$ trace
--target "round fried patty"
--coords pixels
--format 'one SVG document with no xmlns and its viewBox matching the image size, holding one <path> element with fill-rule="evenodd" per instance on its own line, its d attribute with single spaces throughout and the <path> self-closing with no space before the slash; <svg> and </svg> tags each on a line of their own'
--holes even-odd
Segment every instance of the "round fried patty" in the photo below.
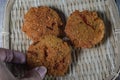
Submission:
<svg viewBox="0 0 120 80">
<path fill-rule="evenodd" d="M 48 73 L 49 75 L 58 76 L 66 75 L 64 74 L 66 73 L 71 62 L 71 50 L 69 46 L 68 46 L 66 42 L 64 42 L 60 39 L 52 35 L 45 35 L 47 36 L 42 36 L 39 40 L 38 42 L 35 42 L 31 45 L 30 46 L 27 53 L 27 62 L 29 66 L 33 68 L 34 67 L 40 66 L 44 66 L 47 67 L 48 71 Z"/>
<path fill-rule="evenodd" d="M 33 41 L 37 41 L 41 36 L 51 34 L 56 36 L 60 36 L 61 31 L 62 32 L 61 28 L 63 24 L 61 20 L 61 19 L 57 13 L 57 12 L 50 8 L 45 6 L 41 6 L 37 8 L 35 7 L 30 8 L 26 14 L 25 13 L 23 28 L 22 26 L 22 31 L 26 33 L 28 37 L 32 39 Z"/>
<path fill-rule="evenodd" d="M 102 40 L 104 36 L 104 32 L 105 28 L 103 21 L 98 17 L 97 12 L 89 11 L 85 10 L 87 11 L 78 12 L 80 11 L 77 10 L 73 12 L 68 19 L 67 22 L 65 29 L 66 34 L 70 39 L 74 46 L 80 48 L 80 47 L 83 48 L 89 48 L 98 43 Z"/>
</svg>

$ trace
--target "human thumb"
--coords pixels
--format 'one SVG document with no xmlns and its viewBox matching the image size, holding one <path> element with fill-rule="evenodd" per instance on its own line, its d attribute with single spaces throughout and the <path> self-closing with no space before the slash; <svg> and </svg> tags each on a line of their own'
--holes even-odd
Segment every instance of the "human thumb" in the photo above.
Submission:
<svg viewBox="0 0 120 80">
<path fill-rule="evenodd" d="M 44 76 L 45 77 L 47 70 L 44 66 L 40 66 L 42 67 L 37 67 L 33 69 L 32 70 L 27 72 L 24 77 L 19 80 L 43 80 Z"/>
</svg>

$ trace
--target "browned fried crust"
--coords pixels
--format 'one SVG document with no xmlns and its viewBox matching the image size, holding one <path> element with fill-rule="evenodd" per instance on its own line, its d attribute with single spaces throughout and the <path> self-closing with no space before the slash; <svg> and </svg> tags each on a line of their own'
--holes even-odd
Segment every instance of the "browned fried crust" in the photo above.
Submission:
<svg viewBox="0 0 120 80">
<path fill-rule="evenodd" d="M 26 33 L 30 39 L 31 38 L 33 41 L 37 41 L 39 38 L 40 37 L 44 35 L 51 34 L 56 36 L 60 36 L 61 31 L 62 32 L 61 28 L 63 24 L 61 20 L 61 19 L 57 13 L 57 12 L 50 8 L 45 6 L 42 6 L 40 7 L 37 8 L 35 7 L 30 8 L 30 9 L 26 14 L 24 18 L 24 24 L 22 28 L 22 31 Z"/>
<path fill-rule="evenodd" d="M 71 40 L 72 42 L 76 47 L 89 48 L 98 43 L 103 39 L 104 35 L 104 29 L 105 29 L 103 21 L 98 17 L 97 12 L 88 11 L 84 11 L 80 12 L 77 10 L 76 11 L 72 13 L 68 19 L 66 26 L 65 31 L 67 35 Z"/>
<path fill-rule="evenodd" d="M 60 39 L 56 37 L 51 35 L 46 35 L 48 36 L 44 36 L 40 38 L 38 42 L 34 43 L 29 47 L 27 55 L 27 61 L 28 65 L 32 67 L 43 66 L 47 67 L 48 71 L 48 73 L 49 75 L 58 76 L 66 75 L 64 74 L 66 73 L 71 62 L 71 51 L 69 47 L 66 42 L 64 42 Z"/>
</svg>

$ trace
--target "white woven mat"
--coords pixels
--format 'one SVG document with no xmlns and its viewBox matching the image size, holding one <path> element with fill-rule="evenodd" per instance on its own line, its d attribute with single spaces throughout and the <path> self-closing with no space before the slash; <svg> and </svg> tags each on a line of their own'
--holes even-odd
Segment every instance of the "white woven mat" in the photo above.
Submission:
<svg viewBox="0 0 120 80">
<path fill-rule="evenodd" d="M 120 34 L 120 19 L 114 0 L 14 0 L 15 1 L 13 5 L 11 10 L 9 9 L 8 8 L 6 19 L 5 17 L 5 22 L 10 23 L 4 25 L 4 31 L 5 31 L 3 35 L 3 47 L 9 48 L 11 49 L 18 50 L 24 52 L 27 50 L 30 43 L 31 42 L 21 30 L 21 28 L 23 24 L 23 19 L 24 15 L 28 10 L 30 7 L 35 6 L 47 5 L 48 6 L 53 7 L 63 12 L 66 18 L 75 10 L 80 10 L 80 11 L 84 10 L 97 11 L 99 15 L 104 21 L 106 27 L 104 40 L 99 44 L 90 49 L 74 49 L 73 47 L 72 58 L 73 61 L 69 69 L 69 73 L 66 76 L 62 77 L 58 77 L 56 78 L 47 76 L 45 79 L 46 80 L 107 80 L 111 79 L 116 76 L 119 68 L 120 67 L 119 63 L 120 58 L 120 54 L 118 50 L 120 46 L 120 40 L 119 42 L 120 37 L 119 32 Z M 14 67 L 11 69 L 15 70 Z M 16 70 L 15 74 L 18 73 Z M 7 3 L 9 3 L 13 0 L 9 0 L 11 1 Z M 7 14 L 10 12 L 12 14 Z"/>
<path fill-rule="evenodd" d="M 3 19 L 4 9 L 6 1 L 7 0 L 0 0 L 0 48 L 2 45 L 2 27 Z"/>
</svg>

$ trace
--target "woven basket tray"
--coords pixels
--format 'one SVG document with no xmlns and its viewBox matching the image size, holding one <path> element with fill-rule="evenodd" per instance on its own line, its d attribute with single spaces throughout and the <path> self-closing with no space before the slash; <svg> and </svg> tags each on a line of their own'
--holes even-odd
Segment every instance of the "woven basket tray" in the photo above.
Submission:
<svg viewBox="0 0 120 80">
<path fill-rule="evenodd" d="M 77 49 L 73 48 L 72 55 L 72 61 L 73 61 L 66 76 L 62 77 L 58 77 L 46 76 L 45 80 L 109 80 L 114 79 L 118 76 L 120 65 L 120 40 L 119 42 L 120 36 L 120 18 L 115 2 L 115 0 L 8 0 L 6 7 L 4 19 L 3 34 L 3 46 L 4 48 L 8 48 L 14 50 L 18 50 L 25 53 L 31 43 L 30 39 L 21 31 L 21 27 L 23 24 L 23 19 L 24 15 L 28 10 L 30 7 L 34 6 L 38 7 L 37 6 L 45 5 L 56 8 L 57 9 L 64 13 L 65 18 L 67 19 L 70 14 L 75 10 L 77 9 L 81 11 L 84 10 L 97 11 L 99 15 L 104 21 L 106 29 L 105 30 L 105 36 L 103 41 L 99 44 L 90 49 Z M 15 75 L 18 77 L 22 76 L 24 74 L 24 70 L 23 67 L 16 65 L 9 65 L 10 68 L 14 75 Z"/>
</svg>

